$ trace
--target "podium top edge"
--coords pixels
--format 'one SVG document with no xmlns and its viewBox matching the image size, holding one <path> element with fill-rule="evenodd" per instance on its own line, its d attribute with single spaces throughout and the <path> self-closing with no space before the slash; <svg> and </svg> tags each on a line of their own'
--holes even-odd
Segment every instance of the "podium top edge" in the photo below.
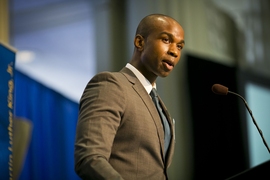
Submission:
<svg viewBox="0 0 270 180">
<path fill-rule="evenodd" d="M 8 49 L 14 52 L 15 54 L 18 50 L 17 49 L 8 44 L 3 42 L 0 40 L 0 45 L 2 45 Z"/>
</svg>

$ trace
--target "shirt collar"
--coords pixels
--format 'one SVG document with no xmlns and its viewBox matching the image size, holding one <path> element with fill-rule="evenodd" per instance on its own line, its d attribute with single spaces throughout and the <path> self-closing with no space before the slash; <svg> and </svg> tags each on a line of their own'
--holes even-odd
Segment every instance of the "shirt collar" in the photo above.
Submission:
<svg viewBox="0 0 270 180">
<path fill-rule="evenodd" d="M 137 70 L 134 66 L 129 63 L 127 63 L 126 66 L 126 68 L 130 69 L 135 75 L 139 80 L 144 87 L 148 94 L 150 94 L 150 93 L 152 89 L 152 88 L 156 88 L 156 83 L 154 83 L 153 87 L 152 84 L 144 77 L 142 73 Z"/>
</svg>

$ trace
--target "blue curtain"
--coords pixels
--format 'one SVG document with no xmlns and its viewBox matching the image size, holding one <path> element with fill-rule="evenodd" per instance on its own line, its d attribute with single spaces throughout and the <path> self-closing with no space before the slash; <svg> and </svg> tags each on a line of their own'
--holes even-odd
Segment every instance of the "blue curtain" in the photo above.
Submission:
<svg viewBox="0 0 270 180">
<path fill-rule="evenodd" d="M 28 151 L 25 158 L 25 162 L 19 179 L 22 180 L 74 180 L 79 179 L 74 170 L 74 146 L 76 126 L 78 114 L 78 104 L 37 82 L 20 72 L 16 71 L 15 78 L 15 116 L 26 118 L 32 122 L 33 126 L 32 135 Z"/>
</svg>

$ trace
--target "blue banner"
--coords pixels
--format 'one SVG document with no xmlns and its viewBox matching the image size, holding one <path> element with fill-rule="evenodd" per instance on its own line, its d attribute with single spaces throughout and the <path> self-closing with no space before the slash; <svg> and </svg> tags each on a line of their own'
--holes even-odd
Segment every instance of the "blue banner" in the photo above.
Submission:
<svg viewBox="0 0 270 180">
<path fill-rule="evenodd" d="M 15 55 L 15 50 L 12 48 L 0 42 L 0 171 L 1 179 L 6 180 L 13 179 L 13 157 L 12 153 L 13 137 L 13 126 L 14 104 L 14 77 Z"/>
</svg>

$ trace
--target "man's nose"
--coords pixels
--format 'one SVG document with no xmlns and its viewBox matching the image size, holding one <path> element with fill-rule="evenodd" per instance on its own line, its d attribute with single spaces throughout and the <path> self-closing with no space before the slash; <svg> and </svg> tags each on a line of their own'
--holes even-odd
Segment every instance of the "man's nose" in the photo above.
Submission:
<svg viewBox="0 0 270 180">
<path fill-rule="evenodd" d="M 168 54 L 174 57 L 178 57 L 179 51 L 178 53 L 178 48 L 176 44 L 172 43 L 170 46 L 169 51 L 168 49 Z"/>
</svg>

